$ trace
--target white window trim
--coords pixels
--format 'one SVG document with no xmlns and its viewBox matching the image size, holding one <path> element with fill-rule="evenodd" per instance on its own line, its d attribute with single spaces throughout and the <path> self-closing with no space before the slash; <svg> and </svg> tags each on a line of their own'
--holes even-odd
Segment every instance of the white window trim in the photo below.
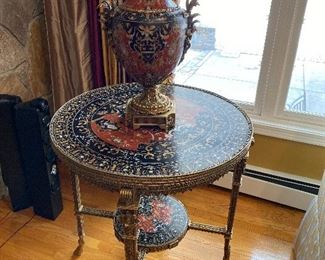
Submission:
<svg viewBox="0 0 325 260">
<path fill-rule="evenodd" d="M 285 105 L 299 40 L 300 32 L 307 3 L 307 0 L 273 0 L 272 3 L 263 57 L 257 91 L 255 106 L 244 104 L 242 106 L 250 116 L 254 125 L 255 133 L 268 136 L 325 147 L 325 121 L 324 117 L 293 112 L 285 111 Z M 287 23 L 289 19 L 292 23 Z"/>
<path fill-rule="evenodd" d="M 325 127 L 307 127 L 305 123 L 292 122 L 287 120 L 270 118 L 262 118 L 253 114 L 249 116 L 252 120 L 254 128 L 254 132 L 257 134 L 269 136 L 282 139 L 314 145 L 319 146 L 325 147 Z"/>
</svg>

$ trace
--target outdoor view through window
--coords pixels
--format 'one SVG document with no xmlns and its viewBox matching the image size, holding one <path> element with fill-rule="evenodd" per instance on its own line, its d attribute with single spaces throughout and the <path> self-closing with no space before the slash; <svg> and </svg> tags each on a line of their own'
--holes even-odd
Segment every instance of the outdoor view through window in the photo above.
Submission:
<svg viewBox="0 0 325 260">
<path fill-rule="evenodd" d="M 290 111 L 305 112 L 325 116 L 325 34 L 321 32 L 321 28 L 325 25 L 325 15 L 324 17 L 325 4 L 325 0 L 309 0 L 307 6 L 299 42 L 297 54 L 286 103 L 286 109 Z"/>
<path fill-rule="evenodd" d="M 259 76 L 271 5 L 271 0 L 249 0 L 245 1 L 231 0 L 218 0 L 214 1 L 200 0 L 200 6 L 194 10 L 200 14 L 197 34 L 193 38 L 192 45 L 183 62 L 177 67 L 175 82 L 210 90 L 233 100 L 254 105 L 257 91 Z M 321 25 L 325 25 L 325 17 L 322 13 L 325 9 L 325 0 L 309 0 L 304 20 L 297 54 L 284 110 L 305 113 L 310 113 L 325 116 L 325 35 L 320 32 Z M 180 1 L 183 6 L 185 1 Z"/>
<path fill-rule="evenodd" d="M 199 0 L 200 5 L 194 9 L 201 15 L 198 18 L 200 22 L 197 26 L 197 31 L 194 35 L 191 48 L 186 55 L 184 60 L 178 68 L 175 81 L 178 83 L 194 86 L 212 91 L 231 99 L 243 102 L 254 103 L 255 99 L 266 32 L 271 1 L 252 0 L 248 1 L 228 0 L 219 1 Z"/>
</svg>

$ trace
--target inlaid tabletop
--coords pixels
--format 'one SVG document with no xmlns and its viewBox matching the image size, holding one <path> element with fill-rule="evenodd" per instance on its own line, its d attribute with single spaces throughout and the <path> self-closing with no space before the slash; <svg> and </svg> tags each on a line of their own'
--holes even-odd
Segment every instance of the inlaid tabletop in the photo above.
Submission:
<svg viewBox="0 0 325 260">
<path fill-rule="evenodd" d="M 80 95 L 69 101 L 58 110 L 53 117 L 50 126 L 50 134 L 53 146 L 59 157 L 86 179 L 96 178 L 100 182 L 108 183 L 112 189 L 119 189 L 123 187 L 129 187 L 155 191 L 174 191 L 185 190 L 199 184 L 212 182 L 222 176 L 246 155 L 251 144 L 253 132 L 251 122 L 245 113 L 234 103 L 213 93 L 202 90 L 180 85 L 162 86 L 162 90 L 176 101 L 176 127 L 167 133 L 157 128 L 143 128 L 136 130 L 128 128 L 124 123 L 124 113 L 128 99 L 141 92 L 142 87 L 135 83 L 127 83 L 93 90 Z"/>
</svg>

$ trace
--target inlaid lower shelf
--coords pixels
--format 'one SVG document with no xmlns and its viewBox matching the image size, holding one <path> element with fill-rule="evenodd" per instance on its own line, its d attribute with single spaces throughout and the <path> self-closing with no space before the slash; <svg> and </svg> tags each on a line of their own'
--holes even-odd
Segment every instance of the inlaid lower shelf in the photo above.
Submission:
<svg viewBox="0 0 325 260">
<path fill-rule="evenodd" d="M 138 238 L 138 244 L 140 252 L 150 252 L 173 248 L 180 242 L 185 235 L 188 229 L 196 230 L 226 235 L 226 227 L 221 227 L 200 223 L 190 222 L 186 209 L 182 203 L 172 196 L 158 195 L 143 195 L 140 199 L 138 213 L 138 227 L 139 231 Z M 123 242 L 123 238 L 124 229 L 120 219 L 120 213 L 118 209 L 115 212 L 83 206 L 77 212 L 81 214 L 112 218 L 114 219 L 114 228 L 116 237 Z"/>
<path fill-rule="evenodd" d="M 143 195 L 140 199 L 138 214 L 138 227 L 139 231 L 138 238 L 138 245 L 139 249 L 148 252 L 158 251 L 175 247 L 185 235 L 188 229 L 189 224 L 189 220 L 187 212 L 183 204 L 178 200 L 171 196 L 159 195 Z M 124 229 L 121 223 L 119 210 L 117 209 L 114 220 L 114 226 L 116 237 L 123 242 L 123 238 Z"/>
</svg>

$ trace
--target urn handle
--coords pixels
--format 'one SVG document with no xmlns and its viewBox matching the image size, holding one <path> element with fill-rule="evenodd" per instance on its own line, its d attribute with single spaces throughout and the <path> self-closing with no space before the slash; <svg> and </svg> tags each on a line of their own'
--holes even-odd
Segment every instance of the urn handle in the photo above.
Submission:
<svg viewBox="0 0 325 260">
<path fill-rule="evenodd" d="M 112 23 L 116 13 L 116 8 L 118 5 L 119 0 L 102 0 L 100 4 L 98 6 L 100 16 L 100 20 L 103 25 L 104 25 L 103 28 L 107 33 L 108 39 L 111 39 L 112 33 Z"/>
<path fill-rule="evenodd" d="M 195 24 L 200 21 L 196 19 L 195 18 L 200 15 L 197 13 L 193 13 L 192 15 L 192 10 L 194 7 L 199 5 L 199 4 L 198 0 L 186 0 L 186 5 L 185 18 L 187 18 L 187 22 L 186 37 L 184 43 L 184 47 L 182 56 L 179 63 L 181 63 L 184 59 L 186 53 L 190 47 L 191 45 L 191 41 L 193 34 L 196 30 L 196 28 Z"/>
</svg>

